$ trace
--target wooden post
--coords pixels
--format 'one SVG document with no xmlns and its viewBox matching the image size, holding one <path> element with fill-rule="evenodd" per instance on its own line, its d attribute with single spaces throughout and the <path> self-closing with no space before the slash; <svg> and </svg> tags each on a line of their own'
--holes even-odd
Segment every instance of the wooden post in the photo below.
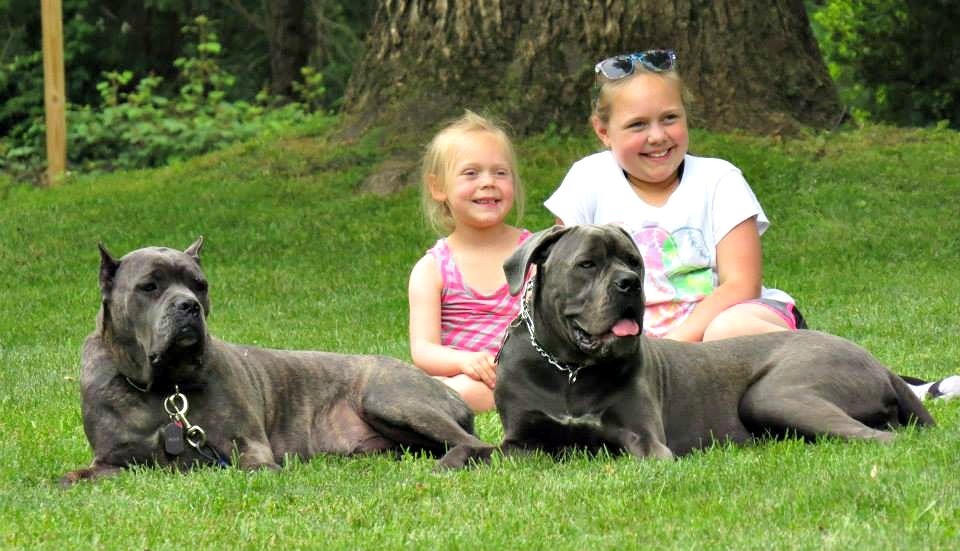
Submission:
<svg viewBox="0 0 960 551">
<path fill-rule="evenodd" d="M 48 159 L 46 185 L 53 185 L 59 182 L 65 174 L 66 168 L 66 100 L 63 43 L 62 0 L 41 0 L 42 20 L 42 40 L 44 71 L 46 142 L 47 158 Z"/>
</svg>

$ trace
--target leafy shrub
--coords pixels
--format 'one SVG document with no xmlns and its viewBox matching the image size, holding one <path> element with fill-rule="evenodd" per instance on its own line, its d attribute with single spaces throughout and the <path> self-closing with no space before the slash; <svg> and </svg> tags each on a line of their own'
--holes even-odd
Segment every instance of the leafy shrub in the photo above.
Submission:
<svg viewBox="0 0 960 551">
<path fill-rule="evenodd" d="M 814 11 L 812 17 L 821 48 L 844 101 L 852 108 L 854 116 L 861 121 L 873 120 L 911 126 L 935 124 L 960 128 L 960 36 L 954 27 L 960 19 L 960 3 L 955 0 L 827 0 L 821 8 Z"/>
<path fill-rule="evenodd" d="M 44 100 L 43 91 L 42 55 L 40 51 L 14 57 L 11 61 L 0 65 L 0 95 L 4 100 L 0 105 L 0 134 L 14 134 L 22 123 L 32 118 L 43 117 Z"/>
<path fill-rule="evenodd" d="M 5 147 L 22 147 L 31 121 L 44 117 L 44 88 L 39 5 L 33 0 L 0 0 L 0 91 L 0 135 L 16 144 Z M 130 49 L 114 45 L 118 43 L 116 34 L 109 34 L 104 28 L 102 14 L 105 10 L 99 3 L 92 3 L 87 0 L 62 0 L 63 18 L 64 63 L 68 69 L 66 83 L 66 96 L 82 104 L 88 102 L 99 73 L 92 73 L 90 67 L 115 66 L 109 51 L 126 52 Z"/>
<path fill-rule="evenodd" d="M 164 79 L 155 75 L 148 75 L 137 80 L 131 71 L 107 71 L 97 86 L 101 105 L 68 106 L 67 140 L 68 162 L 72 169 L 88 171 L 157 166 L 220 148 L 232 142 L 250 138 L 266 130 L 300 122 L 313 110 L 320 107 L 323 94 L 322 75 L 310 70 L 304 72 L 305 82 L 296 90 L 303 102 L 276 105 L 264 91 L 253 101 L 227 101 L 227 94 L 236 81 L 235 77 L 223 69 L 218 62 L 223 49 L 207 17 L 200 16 L 182 30 L 194 40 L 189 45 L 187 55 L 176 60 L 179 87 L 175 97 L 169 98 L 159 93 Z M 45 162 L 44 134 L 45 129 L 42 117 L 33 117 L 28 124 L 21 125 L 16 135 L 0 140 L 0 170 L 16 175 L 20 180 L 38 177 Z"/>
</svg>

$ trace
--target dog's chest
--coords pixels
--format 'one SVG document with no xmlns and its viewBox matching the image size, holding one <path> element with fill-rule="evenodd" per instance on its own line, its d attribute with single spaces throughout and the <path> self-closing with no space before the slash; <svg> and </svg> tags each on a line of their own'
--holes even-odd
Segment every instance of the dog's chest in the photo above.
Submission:
<svg viewBox="0 0 960 551">
<path fill-rule="evenodd" d="M 568 413 L 553 413 L 545 412 L 548 418 L 560 425 L 572 428 L 577 428 L 600 429 L 602 426 L 602 419 L 600 413 L 588 413 L 579 415 L 575 415 Z"/>
<path fill-rule="evenodd" d="M 605 396 L 595 396 L 590 393 L 586 395 L 566 382 L 564 389 L 560 392 L 544 393 L 538 401 L 540 405 L 541 413 L 553 422 L 572 429 L 600 429 L 603 425 L 603 416 L 609 405 Z"/>
</svg>

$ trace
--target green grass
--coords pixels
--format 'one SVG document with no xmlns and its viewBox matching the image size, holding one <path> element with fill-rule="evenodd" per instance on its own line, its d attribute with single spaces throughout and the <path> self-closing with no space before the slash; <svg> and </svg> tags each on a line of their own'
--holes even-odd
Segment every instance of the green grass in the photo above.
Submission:
<svg viewBox="0 0 960 551">
<path fill-rule="evenodd" d="M 102 240 L 115 255 L 153 243 L 185 248 L 200 234 L 205 235 L 204 264 L 212 286 L 211 331 L 228 340 L 269 346 L 387 354 L 407 359 L 405 290 L 409 269 L 434 239 L 420 223 L 415 189 L 384 198 L 356 192 L 380 156 L 373 140 L 343 144 L 331 132 L 333 120 L 319 119 L 295 133 L 275 136 L 160 170 L 77 177 L 55 191 L 5 185 L 0 196 L 0 549 L 368 548 L 521 549 L 946 549 L 960 546 L 960 402 L 930 405 L 941 426 L 931 430 L 904 430 L 895 444 L 767 442 L 744 448 L 719 447 L 670 463 L 575 455 L 562 463 L 535 456 L 459 473 L 434 475 L 430 458 L 322 458 L 289 465 L 282 473 L 203 470 L 184 475 L 142 468 L 111 479 L 62 491 L 55 482 L 62 473 L 89 463 L 90 452 L 82 430 L 77 375 L 80 343 L 92 327 L 98 304 L 96 243 Z M 773 222 L 764 239 L 766 282 L 794 294 L 813 326 L 859 341 L 899 372 L 931 377 L 960 372 L 957 311 L 960 256 L 960 133 L 870 127 L 860 131 L 788 141 L 695 132 L 693 152 L 727 158 L 742 168 Z M 587 132 L 574 137 L 538 136 L 517 144 L 530 200 L 525 226 L 540 230 L 552 219 L 541 205 L 573 160 L 597 147 Z M 478 418 L 480 436 L 494 443 L 502 434 L 496 415 Z"/>
</svg>

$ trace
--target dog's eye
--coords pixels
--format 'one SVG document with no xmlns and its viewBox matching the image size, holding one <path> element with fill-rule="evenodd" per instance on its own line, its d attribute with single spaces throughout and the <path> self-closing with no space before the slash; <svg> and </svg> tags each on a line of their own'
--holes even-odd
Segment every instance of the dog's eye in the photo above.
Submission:
<svg viewBox="0 0 960 551">
<path fill-rule="evenodd" d="M 194 288 L 196 292 L 206 292 L 208 289 L 208 283 L 204 280 L 198 279 L 194 281 Z"/>
<path fill-rule="evenodd" d="M 584 260 L 577 263 L 577 267 L 584 269 L 591 269 L 595 267 L 596 267 L 596 263 L 594 261 L 590 260 Z"/>
<path fill-rule="evenodd" d="M 158 285 L 152 281 L 147 281 L 149 282 L 142 283 L 137 286 L 138 290 L 146 293 L 150 293 L 155 291 L 158 289 Z"/>
</svg>

